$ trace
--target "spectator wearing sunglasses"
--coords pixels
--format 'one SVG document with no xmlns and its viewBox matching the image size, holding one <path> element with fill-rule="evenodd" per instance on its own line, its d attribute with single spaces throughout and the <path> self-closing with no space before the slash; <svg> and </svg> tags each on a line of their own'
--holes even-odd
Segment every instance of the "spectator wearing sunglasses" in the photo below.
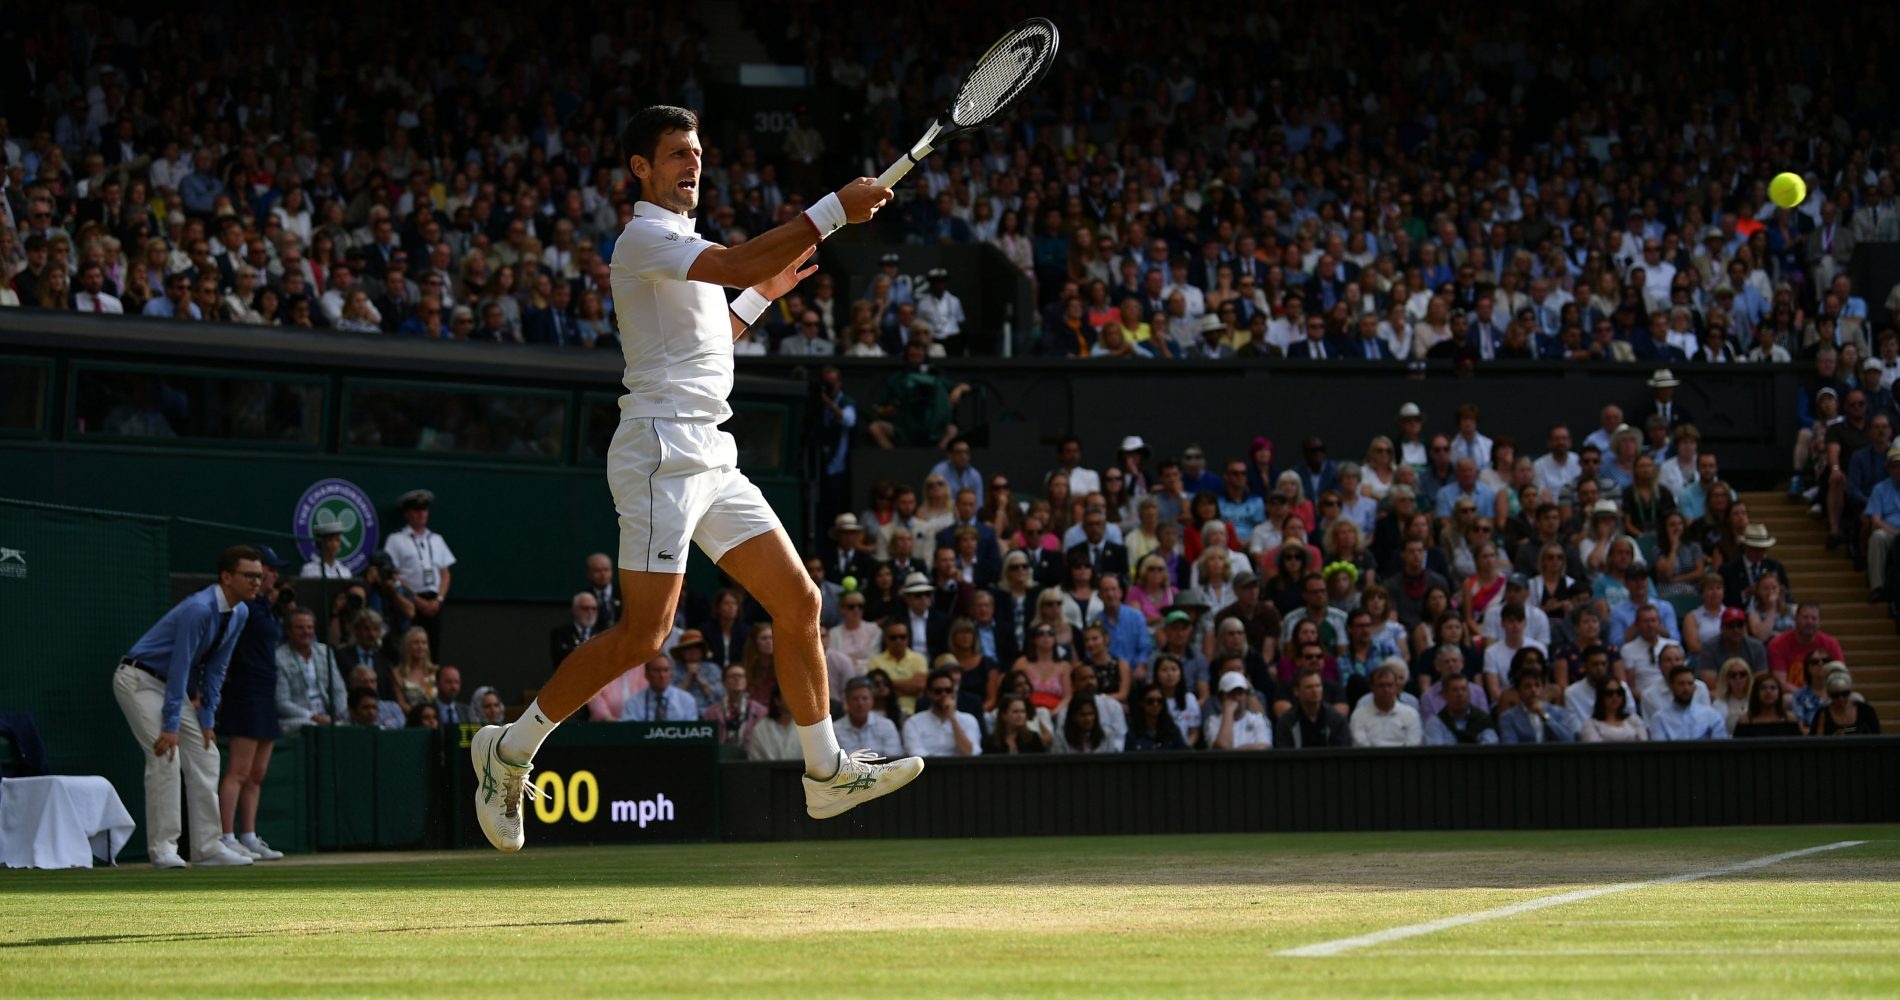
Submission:
<svg viewBox="0 0 1900 1000">
<path fill-rule="evenodd" d="M 203 315 L 191 294 L 192 285 L 189 275 L 181 272 L 167 275 L 164 286 L 164 294 L 147 301 L 142 314 L 149 317 L 203 319 Z"/>
<path fill-rule="evenodd" d="M 957 709 L 958 683 L 952 671 L 940 668 L 929 671 L 924 689 L 925 697 L 917 700 L 922 709 L 905 721 L 902 732 L 904 752 L 908 755 L 925 757 L 968 756 L 980 755 L 982 734 L 975 716 Z"/>
<path fill-rule="evenodd" d="M 1186 750 L 1188 747 L 1160 688 L 1145 683 L 1138 686 L 1130 700 L 1132 704 L 1128 731 L 1122 749 L 1129 752 Z"/>
<path fill-rule="evenodd" d="M 1580 735 L 1581 742 L 1641 742 L 1649 740 L 1647 726 L 1642 716 L 1631 713 L 1629 692 L 1622 681 L 1612 676 L 1605 676 L 1595 690 L 1595 697 L 1590 716 L 1582 721 Z"/>
<path fill-rule="evenodd" d="M 924 690 L 928 664 L 923 654 L 910 648 L 911 630 L 904 620 L 893 620 L 885 625 L 883 631 L 883 647 L 868 660 L 866 672 L 881 671 L 889 678 L 900 707 L 907 712 L 914 712 L 919 694 Z"/>
<path fill-rule="evenodd" d="M 821 318 L 818 311 L 807 309 L 800 316 L 793 335 L 785 338 L 779 342 L 777 353 L 782 356 L 819 357 L 831 357 L 837 352 L 834 343 L 824 336 Z"/>
</svg>

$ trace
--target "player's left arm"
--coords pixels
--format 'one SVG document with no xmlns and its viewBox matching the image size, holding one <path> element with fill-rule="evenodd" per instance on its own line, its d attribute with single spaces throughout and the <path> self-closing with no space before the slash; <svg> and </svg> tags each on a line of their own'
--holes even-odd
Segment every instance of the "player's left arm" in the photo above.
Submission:
<svg viewBox="0 0 1900 1000">
<path fill-rule="evenodd" d="M 806 250 L 777 274 L 752 287 L 749 291 L 755 292 L 767 302 L 774 302 L 816 272 L 817 265 L 805 266 L 817 248 L 814 244 Z M 733 339 L 737 340 L 750 326 L 737 312 L 729 311 Z"/>
</svg>

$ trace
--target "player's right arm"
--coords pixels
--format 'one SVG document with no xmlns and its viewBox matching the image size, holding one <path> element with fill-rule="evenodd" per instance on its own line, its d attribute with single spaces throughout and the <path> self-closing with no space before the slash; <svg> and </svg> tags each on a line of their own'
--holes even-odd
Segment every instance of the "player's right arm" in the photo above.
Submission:
<svg viewBox="0 0 1900 1000">
<path fill-rule="evenodd" d="M 686 275 L 687 279 L 743 289 L 760 284 L 782 273 L 825 236 L 811 211 L 735 247 L 709 246 L 696 257 Z M 858 178 L 835 193 L 847 223 L 867 222 L 891 196 L 890 189 L 877 185 L 875 178 Z"/>
</svg>

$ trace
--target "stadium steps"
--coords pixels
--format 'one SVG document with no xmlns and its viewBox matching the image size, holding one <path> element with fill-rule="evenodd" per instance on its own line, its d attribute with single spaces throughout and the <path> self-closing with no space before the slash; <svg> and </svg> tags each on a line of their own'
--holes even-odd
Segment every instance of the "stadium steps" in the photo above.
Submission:
<svg viewBox="0 0 1900 1000">
<path fill-rule="evenodd" d="M 1821 604 L 1823 630 L 1837 638 L 1853 674 L 1857 690 L 1872 703 L 1883 719 L 1900 719 L 1900 639 L 1883 606 L 1869 604 L 1865 574 L 1857 570 L 1842 550 L 1826 551 L 1826 521 L 1809 516 L 1806 501 L 1795 502 L 1779 491 L 1742 493 L 1749 508 L 1750 521 L 1765 524 L 1778 541 L 1772 553 L 1786 568 L 1795 597 Z"/>
</svg>

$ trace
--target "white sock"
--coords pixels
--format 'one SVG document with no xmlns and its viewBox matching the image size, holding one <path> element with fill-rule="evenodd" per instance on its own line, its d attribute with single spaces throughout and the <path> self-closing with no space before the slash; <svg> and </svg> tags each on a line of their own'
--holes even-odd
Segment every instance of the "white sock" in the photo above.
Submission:
<svg viewBox="0 0 1900 1000">
<path fill-rule="evenodd" d="M 238 842 L 236 836 L 231 833 L 223 833 L 220 838 L 220 842 L 227 844 L 235 844 Z"/>
<path fill-rule="evenodd" d="M 836 739 L 832 720 L 827 717 L 812 725 L 797 727 L 808 774 L 817 779 L 827 779 L 835 775 L 838 769 L 838 759 L 842 751 Z"/>
<path fill-rule="evenodd" d="M 517 764 L 530 763 L 540 746 L 559 724 L 547 718 L 546 714 L 541 710 L 537 699 L 504 733 L 499 747 L 500 755 L 504 761 Z"/>
<path fill-rule="evenodd" d="M 238 838 L 238 842 L 249 845 L 254 844 L 258 841 L 258 835 L 253 831 L 242 834 Z"/>
</svg>

